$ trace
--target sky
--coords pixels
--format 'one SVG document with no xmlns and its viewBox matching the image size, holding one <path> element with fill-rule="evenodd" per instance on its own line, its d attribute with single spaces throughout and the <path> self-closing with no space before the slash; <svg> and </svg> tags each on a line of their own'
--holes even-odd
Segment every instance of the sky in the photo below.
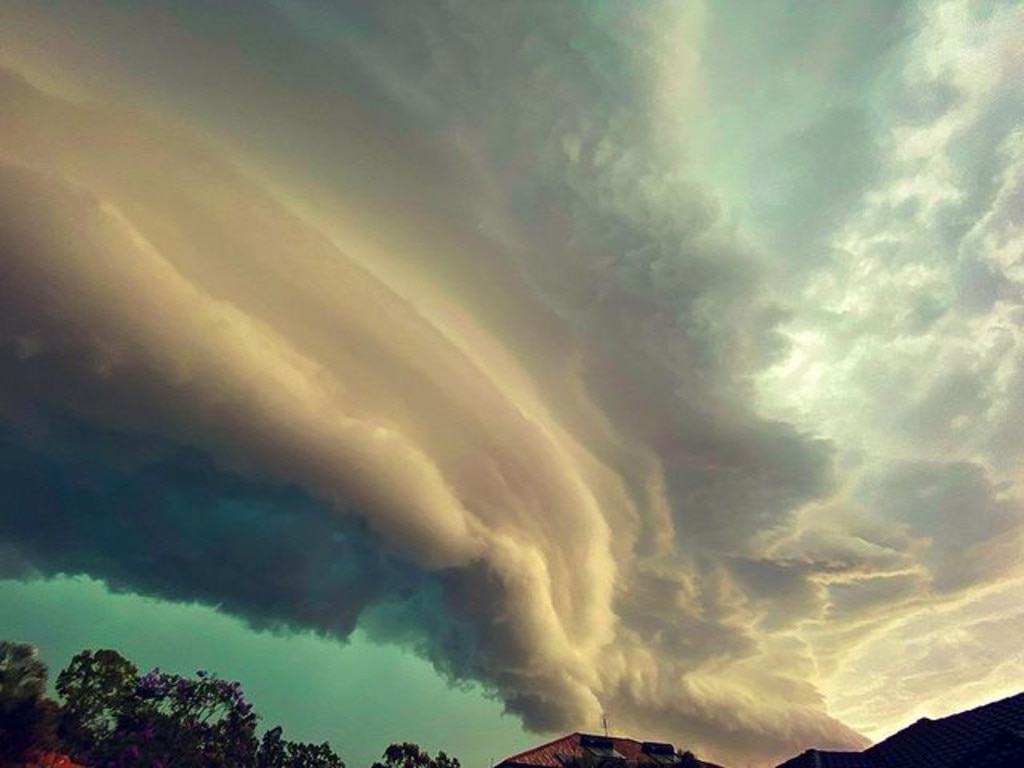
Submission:
<svg viewBox="0 0 1024 768">
<path fill-rule="evenodd" d="M 331 741 L 352 766 L 365 765 L 394 740 L 452 752 L 472 768 L 569 730 L 598 731 L 604 714 L 617 734 L 669 742 L 731 766 L 770 766 L 809 747 L 858 749 L 923 716 L 939 716 L 1024 690 L 1024 431 L 1024 6 L 1020 2 L 856 0 L 829 3 L 729 0 L 377 0 L 0 0 L 0 636 L 36 643 L 55 670 L 82 647 L 115 646 L 144 666 L 209 668 L 244 681 L 258 710 L 293 738 Z"/>
</svg>

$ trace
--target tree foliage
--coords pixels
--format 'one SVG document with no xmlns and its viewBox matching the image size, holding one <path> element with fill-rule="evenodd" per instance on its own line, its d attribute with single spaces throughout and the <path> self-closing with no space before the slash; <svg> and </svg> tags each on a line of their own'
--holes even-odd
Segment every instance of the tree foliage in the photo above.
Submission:
<svg viewBox="0 0 1024 768">
<path fill-rule="evenodd" d="M 345 768 L 345 764 L 327 742 L 316 744 L 285 740 L 280 726 L 269 729 L 257 740 L 256 728 L 259 717 L 245 697 L 240 682 L 227 681 L 200 669 L 192 678 L 155 669 L 142 676 L 135 664 L 112 649 L 86 650 L 76 655 L 57 678 L 56 689 L 64 705 L 45 698 L 47 669 L 32 646 L 0 641 L 0 766 L 25 765 L 32 753 L 60 750 L 90 768 Z M 416 744 L 405 742 L 390 745 L 373 768 L 461 768 L 458 760 L 439 751 L 435 758 Z"/>
<path fill-rule="evenodd" d="M 257 768 L 345 768 L 344 762 L 337 756 L 326 742 L 318 745 L 286 741 L 281 738 L 282 728 L 276 727 L 265 732 L 260 747 Z"/>
<path fill-rule="evenodd" d="M 39 657 L 36 648 L 27 644 L 2 641 L 0 645 L 0 702 L 9 702 L 39 699 L 44 696 L 48 671 L 46 666 Z"/>
<path fill-rule="evenodd" d="M 283 740 L 280 727 L 268 730 L 260 743 L 256 736 L 257 715 L 238 682 L 225 680 L 201 670 L 193 678 L 164 672 L 157 668 L 141 677 L 136 666 L 113 650 L 79 653 L 58 678 L 57 688 L 65 703 L 61 734 L 64 746 L 79 762 L 100 768 L 178 768 L 182 766 L 208 768 L 344 768 L 344 764 L 327 743 L 316 745 Z"/>
<path fill-rule="evenodd" d="M 371 768 L 460 768 L 460 764 L 457 758 L 448 756 L 444 751 L 439 751 L 436 757 L 431 757 L 429 753 L 418 745 L 412 743 L 404 742 L 390 745 L 382 755 L 382 761 L 374 762 Z"/>
<path fill-rule="evenodd" d="M 146 765 L 157 765 L 163 768 L 192 765 L 197 761 L 210 768 L 229 768 L 254 764 L 257 748 L 255 730 L 258 717 L 244 695 L 240 683 L 223 680 L 200 671 L 194 679 L 154 669 L 139 680 L 119 725 L 119 741 L 126 745 L 130 756 L 144 758 Z"/>
<path fill-rule="evenodd" d="M 56 727 L 60 712 L 56 703 L 45 698 L 47 671 L 46 665 L 39 659 L 36 649 L 31 645 L 2 641 L 0 645 L 0 764 L 25 762 L 31 750 L 50 748 L 56 739 Z"/>
<path fill-rule="evenodd" d="M 64 701 L 63 714 L 59 731 L 62 742 L 72 754 L 90 754 L 96 745 L 106 745 L 118 731 L 121 717 L 128 710 L 138 682 L 138 668 L 114 650 L 104 649 L 96 651 L 84 651 L 76 655 L 58 677 L 55 689 Z"/>
<path fill-rule="evenodd" d="M 142 766 L 158 768 L 199 765 L 210 768 L 233 768 L 254 764 L 257 745 L 255 730 L 257 716 L 244 697 L 239 683 L 225 681 L 200 671 L 194 679 L 162 672 L 157 668 L 140 678 L 137 667 L 114 650 L 80 652 L 58 678 L 57 689 L 65 702 L 61 734 L 66 749 L 78 760 L 91 765 Z"/>
</svg>

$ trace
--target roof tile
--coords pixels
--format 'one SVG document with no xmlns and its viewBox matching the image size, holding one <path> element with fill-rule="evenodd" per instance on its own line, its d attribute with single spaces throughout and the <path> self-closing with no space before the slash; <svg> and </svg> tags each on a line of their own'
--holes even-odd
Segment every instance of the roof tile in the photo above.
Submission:
<svg viewBox="0 0 1024 768">
<path fill-rule="evenodd" d="M 586 752 L 581 743 L 583 737 L 608 738 L 612 743 L 614 749 L 629 764 L 640 766 L 660 766 L 659 762 L 643 751 L 643 742 L 623 737 L 603 737 L 575 732 L 504 759 L 496 768 L 562 768 L 568 760 L 586 757 Z M 702 768 L 722 768 L 713 764 L 698 760 L 696 764 Z"/>
</svg>

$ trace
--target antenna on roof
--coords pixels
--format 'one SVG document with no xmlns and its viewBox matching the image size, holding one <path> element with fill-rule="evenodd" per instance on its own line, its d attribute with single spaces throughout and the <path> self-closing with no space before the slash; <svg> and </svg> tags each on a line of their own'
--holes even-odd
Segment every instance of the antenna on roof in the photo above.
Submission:
<svg viewBox="0 0 1024 768">
<path fill-rule="evenodd" d="M 606 714 L 602 712 L 602 723 L 604 735 L 607 738 L 609 734 L 608 725 L 608 720 Z"/>
</svg>

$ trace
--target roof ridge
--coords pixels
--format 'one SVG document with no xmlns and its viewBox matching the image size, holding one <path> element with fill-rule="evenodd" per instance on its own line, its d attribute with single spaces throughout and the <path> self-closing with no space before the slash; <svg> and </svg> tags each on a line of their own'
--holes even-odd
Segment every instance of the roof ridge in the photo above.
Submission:
<svg viewBox="0 0 1024 768">
<path fill-rule="evenodd" d="M 979 705 L 969 709 L 943 716 L 943 717 L 932 719 L 932 722 L 939 722 L 967 715 L 985 709 L 994 708 L 1000 705 L 1006 704 L 1015 699 L 1020 699 L 1024 704 L 1024 691 L 1022 691 L 1004 698 Z"/>
<path fill-rule="evenodd" d="M 1019 704 L 1024 705 L 1024 691 L 998 700 L 981 704 L 970 709 L 964 710 L 935 718 L 925 716 L 918 719 L 864 750 L 866 752 L 879 752 L 884 751 L 893 745 L 887 743 L 911 732 L 918 731 L 922 729 L 933 729 L 937 726 L 941 728 L 949 728 L 954 726 L 971 728 L 962 721 L 967 716 L 976 715 L 983 712 L 995 710 L 1016 700 Z"/>
<path fill-rule="evenodd" d="M 599 734 L 585 734 L 588 735 L 596 735 L 602 738 L 608 738 L 614 741 L 628 741 L 637 744 L 643 744 L 647 742 L 626 736 L 617 736 L 611 735 L 603 736 Z"/>
</svg>

